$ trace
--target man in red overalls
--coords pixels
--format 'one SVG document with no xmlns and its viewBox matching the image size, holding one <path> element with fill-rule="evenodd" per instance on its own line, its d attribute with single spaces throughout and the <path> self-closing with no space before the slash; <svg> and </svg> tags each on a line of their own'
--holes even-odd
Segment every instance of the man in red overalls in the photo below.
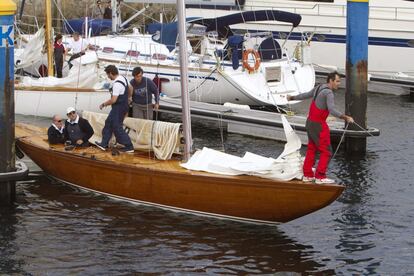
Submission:
<svg viewBox="0 0 414 276">
<path fill-rule="evenodd" d="M 326 120 L 329 114 L 342 119 L 349 123 L 353 123 L 354 121 L 352 117 L 339 112 L 335 108 L 333 91 L 337 90 L 340 84 L 340 76 L 336 71 L 328 74 L 327 79 L 327 83 L 319 85 L 310 91 L 296 96 L 287 95 L 287 100 L 300 100 L 309 98 L 313 98 L 306 123 L 306 127 L 308 136 L 308 146 L 303 167 L 303 182 L 313 182 L 315 179 L 315 183 L 320 184 L 325 184 L 334 183 L 334 180 L 327 178 L 326 175 L 327 168 L 332 154 L 331 152 L 330 133 Z M 315 174 L 312 169 L 315 162 L 315 156 L 318 151 L 320 156 Z"/>
</svg>

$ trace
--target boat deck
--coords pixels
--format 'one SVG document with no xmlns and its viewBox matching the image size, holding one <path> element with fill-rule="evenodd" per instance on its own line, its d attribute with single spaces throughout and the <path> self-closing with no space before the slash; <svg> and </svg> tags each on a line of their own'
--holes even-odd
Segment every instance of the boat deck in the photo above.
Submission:
<svg viewBox="0 0 414 276">
<path fill-rule="evenodd" d="M 227 124 L 227 128 L 229 132 L 255 136 L 283 141 L 286 141 L 281 118 L 281 114 L 273 112 L 254 110 L 248 110 L 225 106 L 192 101 L 190 104 L 192 117 L 196 117 L 216 121 L 220 120 Z M 343 121 L 328 121 L 333 139 L 339 138 L 343 135 L 346 137 L 360 138 L 376 136 L 379 136 L 380 130 L 376 128 L 370 128 L 366 131 L 346 130 Z M 305 125 L 307 117 L 294 115 L 289 116 L 285 115 L 292 127 L 301 138 L 302 143 L 307 143 L 307 137 Z M 164 113 L 181 114 L 181 99 L 175 99 L 163 97 L 160 100 L 160 108 L 159 112 Z"/>
</svg>

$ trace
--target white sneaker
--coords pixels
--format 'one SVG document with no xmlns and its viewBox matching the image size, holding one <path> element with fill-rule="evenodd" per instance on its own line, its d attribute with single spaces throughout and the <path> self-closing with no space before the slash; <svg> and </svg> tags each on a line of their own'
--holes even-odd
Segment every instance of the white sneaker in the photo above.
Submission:
<svg viewBox="0 0 414 276">
<path fill-rule="evenodd" d="M 335 183 L 335 180 L 327 178 L 324 178 L 320 179 L 316 178 L 315 181 L 316 184 L 331 184 Z"/>
<path fill-rule="evenodd" d="M 316 179 L 313 177 L 309 177 L 303 176 L 302 181 L 305 182 L 312 182 Z"/>
</svg>

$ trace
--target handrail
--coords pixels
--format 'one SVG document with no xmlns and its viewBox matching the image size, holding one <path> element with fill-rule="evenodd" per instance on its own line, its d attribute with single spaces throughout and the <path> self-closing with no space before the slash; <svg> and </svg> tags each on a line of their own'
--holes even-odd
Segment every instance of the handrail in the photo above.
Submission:
<svg viewBox="0 0 414 276">
<path fill-rule="evenodd" d="M 304 15 L 314 15 L 319 16 L 326 15 L 342 17 L 346 17 L 346 5 L 335 4 L 319 3 L 312 5 L 307 5 L 304 2 L 302 6 L 296 5 L 289 5 L 279 4 L 272 2 L 271 4 L 269 1 L 269 5 L 244 5 L 244 10 L 248 11 L 249 10 L 267 9 L 276 10 L 283 10 Z M 375 19 L 395 20 L 399 20 L 414 21 L 414 8 L 408 7 L 396 7 L 374 6 L 369 6 L 370 14 L 370 18 Z M 373 13 L 387 13 L 387 15 L 373 15 Z M 412 16 L 403 16 L 404 13 L 412 14 Z M 238 10 L 238 8 L 234 8 L 234 10 Z"/>
</svg>

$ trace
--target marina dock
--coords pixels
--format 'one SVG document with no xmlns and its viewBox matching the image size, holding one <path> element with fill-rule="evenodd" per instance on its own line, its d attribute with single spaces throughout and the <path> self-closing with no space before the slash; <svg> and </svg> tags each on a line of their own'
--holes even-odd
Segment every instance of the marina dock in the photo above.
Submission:
<svg viewBox="0 0 414 276">
<path fill-rule="evenodd" d="M 200 118 L 213 121 L 222 121 L 227 128 L 228 132 L 282 141 L 286 141 L 281 118 L 281 114 L 273 112 L 254 110 L 248 110 L 220 105 L 192 101 L 190 105 L 191 107 L 191 117 Z M 359 138 L 377 136 L 381 135 L 379 129 L 370 127 L 365 131 L 345 130 L 345 126 L 343 121 L 337 121 L 327 120 L 331 131 L 331 136 L 334 141 L 341 138 L 341 136 Z M 307 144 L 307 137 L 305 125 L 307 117 L 294 115 L 291 116 L 285 115 L 292 127 L 300 137 L 303 144 Z M 181 99 L 176 99 L 165 97 L 161 97 L 160 102 L 160 108 L 159 112 L 164 113 L 181 114 Z"/>
</svg>

